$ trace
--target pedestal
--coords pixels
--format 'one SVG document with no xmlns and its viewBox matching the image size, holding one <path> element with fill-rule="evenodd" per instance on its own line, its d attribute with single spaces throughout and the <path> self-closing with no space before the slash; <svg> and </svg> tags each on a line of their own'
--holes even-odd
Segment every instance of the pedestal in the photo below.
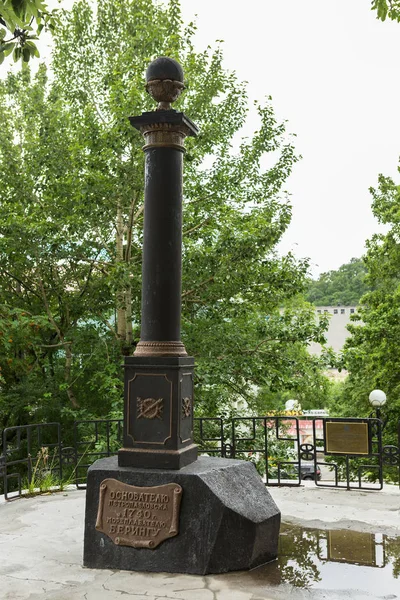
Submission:
<svg viewBox="0 0 400 600">
<path fill-rule="evenodd" d="M 250 569 L 276 559 L 280 522 L 280 513 L 253 465 L 249 462 L 211 457 L 201 457 L 195 462 L 177 471 L 168 470 L 118 467 L 116 456 L 96 461 L 89 469 L 86 505 L 84 563 L 85 567 L 139 571 L 191 573 L 200 575 Z M 116 544 L 109 535 L 112 524 L 105 519 L 103 525 L 105 533 L 96 529 L 98 514 L 101 483 L 112 478 L 126 484 L 146 488 L 174 483 L 182 488 L 182 496 L 178 518 L 179 532 L 153 549 L 146 547 L 137 548 Z M 121 519 L 108 519 L 122 522 L 112 525 L 120 528 L 120 535 L 128 537 L 132 532 L 133 520 L 130 524 L 121 514 Z M 129 503 L 129 496 L 123 496 L 125 503 Z"/>
<path fill-rule="evenodd" d="M 190 357 L 134 357 L 125 358 L 124 422 L 123 447 L 118 454 L 120 466 L 128 466 L 150 468 L 179 469 L 197 459 L 197 447 L 193 442 L 193 379 L 194 359 Z"/>
</svg>

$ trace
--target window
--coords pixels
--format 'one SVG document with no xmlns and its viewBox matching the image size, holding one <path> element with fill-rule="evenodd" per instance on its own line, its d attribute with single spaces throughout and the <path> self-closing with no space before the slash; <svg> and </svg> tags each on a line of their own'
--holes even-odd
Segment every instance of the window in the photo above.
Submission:
<svg viewBox="0 0 400 600">
<path fill-rule="evenodd" d="M 324 314 L 330 312 L 328 310 L 324 310 Z"/>
<path fill-rule="evenodd" d="M 319 309 L 317 309 L 317 313 L 320 314 L 321 314 L 321 310 Z"/>
<path fill-rule="evenodd" d="M 341 314 L 345 314 L 345 309 L 341 309 Z"/>
<path fill-rule="evenodd" d="M 334 314 L 338 314 L 338 310 L 336 309 L 334 309 Z"/>
<path fill-rule="evenodd" d="M 351 308 L 350 311 L 351 314 L 354 314 L 355 310 L 356 309 Z"/>
</svg>

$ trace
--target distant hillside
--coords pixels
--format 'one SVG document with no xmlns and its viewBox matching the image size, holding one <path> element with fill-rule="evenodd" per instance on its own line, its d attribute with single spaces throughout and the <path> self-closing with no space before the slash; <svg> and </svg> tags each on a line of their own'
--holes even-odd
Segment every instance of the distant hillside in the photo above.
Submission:
<svg viewBox="0 0 400 600">
<path fill-rule="evenodd" d="M 310 281 L 308 291 L 306 296 L 308 301 L 313 303 L 318 306 L 331 306 L 342 305 L 346 306 L 357 305 L 362 295 L 370 289 L 365 282 L 366 268 L 362 260 L 358 258 L 352 258 L 349 263 L 342 265 L 338 270 L 334 270 L 321 274 L 318 279 Z"/>
</svg>

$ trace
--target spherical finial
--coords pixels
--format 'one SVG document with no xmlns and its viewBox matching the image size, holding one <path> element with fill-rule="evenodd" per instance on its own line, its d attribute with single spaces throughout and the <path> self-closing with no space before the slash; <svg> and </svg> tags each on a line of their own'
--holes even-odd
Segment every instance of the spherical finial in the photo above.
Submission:
<svg viewBox="0 0 400 600">
<path fill-rule="evenodd" d="M 180 64 L 172 58 L 166 57 L 159 57 L 150 63 L 146 71 L 146 91 L 159 103 L 156 110 L 171 110 L 171 103 L 177 99 L 184 88 L 183 80 L 184 78 L 183 70 Z"/>
<path fill-rule="evenodd" d="M 183 70 L 180 64 L 174 59 L 167 57 L 159 57 L 150 63 L 146 71 L 146 81 L 147 83 L 153 80 L 165 80 L 167 79 L 183 83 L 184 77 Z"/>
</svg>

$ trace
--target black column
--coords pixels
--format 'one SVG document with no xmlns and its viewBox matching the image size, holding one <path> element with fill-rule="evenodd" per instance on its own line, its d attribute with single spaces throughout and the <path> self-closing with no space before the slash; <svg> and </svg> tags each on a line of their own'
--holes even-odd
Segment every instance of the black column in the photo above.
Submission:
<svg viewBox="0 0 400 600">
<path fill-rule="evenodd" d="M 146 153 L 144 227 L 142 281 L 142 314 L 141 341 L 180 341 L 181 295 L 181 274 L 182 270 L 181 259 L 182 231 L 182 151 L 173 147 L 147 148 Z"/>
</svg>

